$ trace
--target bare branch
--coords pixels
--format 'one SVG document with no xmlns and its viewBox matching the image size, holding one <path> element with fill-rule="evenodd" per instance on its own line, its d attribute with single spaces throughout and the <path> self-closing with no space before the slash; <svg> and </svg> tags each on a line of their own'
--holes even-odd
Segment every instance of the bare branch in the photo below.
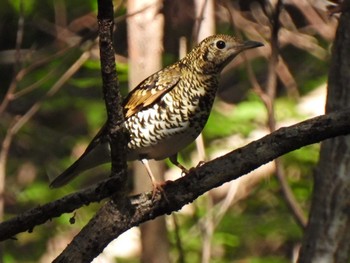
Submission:
<svg viewBox="0 0 350 263">
<path fill-rule="evenodd" d="M 122 196 L 117 200 L 113 199 L 107 202 L 73 240 L 64 252 L 70 258 L 62 257 L 57 262 L 89 262 L 95 257 L 102 252 L 106 245 L 130 228 L 157 217 L 178 210 L 187 203 L 191 202 L 209 190 L 231 180 L 238 178 L 244 174 L 292 150 L 298 149 L 306 144 L 317 142 L 335 134 L 342 135 L 350 132 L 350 110 L 311 119 L 287 128 L 282 128 L 277 131 L 228 154 L 191 170 L 189 175 L 164 185 L 164 191 L 153 198 L 151 192 L 130 198 Z"/>
<path fill-rule="evenodd" d="M 278 0 L 275 6 L 269 6 L 271 7 L 266 9 L 269 10 L 268 17 L 269 15 L 271 26 L 271 56 L 269 60 L 266 90 L 263 90 L 259 85 L 255 85 L 257 93 L 258 93 L 266 107 L 268 115 L 268 126 L 271 132 L 276 129 L 276 123 L 275 116 L 274 101 L 276 96 L 277 86 L 277 69 L 279 64 L 280 64 L 279 60 L 282 57 L 279 54 L 279 37 L 280 24 L 279 19 L 282 8 L 282 1 Z M 280 184 L 281 190 L 284 198 L 289 208 L 297 223 L 304 229 L 306 225 L 306 219 L 290 188 L 285 175 L 281 161 L 277 158 L 274 162 L 276 169 L 275 169 L 277 178 Z"/>
<path fill-rule="evenodd" d="M 21 62 L 21 47 L 23 39 L 24 23 L 24 1 L 22 0 L 23 1 L 19 1 L 19 8 L 20 8 L 19 12 L 18 25 L 16 37 L 15 54 L 15 61 L 14 68 L 15 76 L 16 76 L 17 72 L 20 70 Z M 8 105 L 9 101 L 10 102 L 9 98 L 14 91 L 15 93 L 15 91 L 17 87 L 18 79 L 14 77 L 12 80 L 8 90 L 7 91 L 3 101 L 0 106 L 0 114 L 5 110 Z"/>
<path fill-rule="evenodd" d="M 164 193 L 167 198 L 156 196 L 152 201 L 152 192 L 130 197 L 128 201 L 132 203 L 133 216 L 129 218 L 130 227 L 164 214 L 168 214 L 179 209 L 184 205 L 192 201 L 207 191 L 224 183 L 238 178 L 266 163 L 282 155 L 307 145 L 319 142 L 326 139 L 350 133 L 350 109 L 349 109 L 310 119 L 292 126 L 282 128 L 260 139 L 209 162 L 197 168 L 192 169 L 190 175 L 182 177 L 175 181 L 167 183 L 164 187 Z M 5 240 L 21 232 L 31 230 L 36 226 L 62 214 L 70 212 L 92 202 L 97 202 L 111 195 L 114 190 L 113 185 L 117 180 L 111 177 L 108 181 L 100 183 L 97 187 L 93 187 L 70 195 L 55 201 L 33 209 L 12 219 L 0 224 L 0 240 Z M 114 227 L 118 227 L 115 223 Z"/>
<path fill-rule="evenodd" d="M 121 104 L 121 97 L 116 69 L 115 58 L 115 52 L 113 46 L 113 34 L 114 24 L 113 3 L 109 0 L 98 0 L 98 15 L 100 56 L 101 66 L 101 72 L 103 84 L 103 91 L 108 117 L 107 124 L 111 148 L 112 172 L 112 176 L 116 175 L 120 175 L 118 171 L 125 171 L 120 179 L 123 181 L 118 184 L 121 187 L 122 182 L 126 182 L 126 170 L 127 170 L 125 153 L 126 151 L 126 134 L 120 128 L 124 121 L 124 116 Z"/>
</svg>

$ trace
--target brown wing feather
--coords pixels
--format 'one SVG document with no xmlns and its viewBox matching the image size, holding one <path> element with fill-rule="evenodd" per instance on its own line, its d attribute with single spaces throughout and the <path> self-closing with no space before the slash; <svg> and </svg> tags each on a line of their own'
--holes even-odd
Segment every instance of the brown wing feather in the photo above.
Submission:
<svg viewBox="0 0 350 263">
<path fill-rule="evenodd" d="M 129 94 L 124 101 L 123 105 L 124 109 L 125 119 L 131 116 L 137 112 L 151 105 L 161 98 L 163 94 L 164 94 L 173 88 L 179 81 L 181 76 L 179 66 L 175 64 L 174 66 L 167 68 L 152 75 L 143 81 L 133 90 Z"/>
</svg>

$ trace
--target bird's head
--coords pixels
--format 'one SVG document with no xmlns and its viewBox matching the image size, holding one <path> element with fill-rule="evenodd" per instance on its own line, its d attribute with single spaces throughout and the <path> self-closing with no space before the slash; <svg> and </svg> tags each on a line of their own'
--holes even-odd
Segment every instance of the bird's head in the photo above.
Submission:
<svg viewBox="0 0 350 263">
<path fill-rule="evenodd" d="M 260 42 L 250 41 L 243 41 L 238 38 L 233 37 L 228 35 L 214 35 L 205 39 L 195 48 L 189 53 L 190 60 L 194 60 L 195 69 L 207 74 L 210 73 L 218 73 L 237 55 L 244 50 L 259 47 L 264 45 Z"/>
</svg>

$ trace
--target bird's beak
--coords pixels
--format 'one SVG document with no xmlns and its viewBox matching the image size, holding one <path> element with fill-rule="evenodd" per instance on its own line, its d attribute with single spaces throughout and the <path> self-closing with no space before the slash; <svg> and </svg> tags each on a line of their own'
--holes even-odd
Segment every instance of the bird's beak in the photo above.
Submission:
<svg viewBox="0 0 350 263">
<path fill-rule="evenodd" d="M 265 46 L 261 43 L 256 41 L 244 41 L 242 45 L 241 44 L 241 49 L 244 50 L 258 47 Z"/>
</svg>

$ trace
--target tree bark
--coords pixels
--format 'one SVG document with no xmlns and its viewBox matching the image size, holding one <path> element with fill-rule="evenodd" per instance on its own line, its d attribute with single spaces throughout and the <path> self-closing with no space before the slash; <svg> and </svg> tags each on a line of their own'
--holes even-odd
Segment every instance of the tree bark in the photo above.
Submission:
<svg viewBox="0 0 350 263">
<path fill-rule="evenodd" d="M 349 262 L 350 252 L 350 207 L 349 203 L 350 189 L 350 136 L 342 136 L 327 140 L 321 143 L 320 158 L 315 174 L 315 180 L 312 204 L 310 214 L 309 221 L 300 254 L 299 263 L 309 262 L 336 263 Z M 350 12 L 348 8 L 350 1 L 345 1 L 343 8 L 343 12 L 340 19 L 333 48 L 328 84 L 328 91 L 326 109 L 327 114 L 328 113 L 350 107 Z"/>
<path fill-rule="evenodd" d="M 272 160 L 281 155 L 304 146 L 306 141 L 314 143 L 331 136 L 348 134 L 350 130 L 350 114 L 349 110 L 312 119 L 287 128 L 281 128 L 275 132 L 230 153 L 194 169 L 186 176 L 180 178 L 163 186 L 163 194 L 159 193 L 152 198 L 152 192 L 145 193 L 131 198 L 120 196 L 105 203 L 92 219 L 74 239 L 56 262 L 88 262 L 101 253 L 107 244 L 127 230 L 133 227 L 162 215 L 176 211 L 186 204 L 194 200 L 209 190 L 241 176 Z"/>
<path fill-rule="evenodd" d="M 213 0 L 194 0 L 195 5 L 196 21 L 194 28 L 194 42 L 199 43 L 205 38 L 216 33 L 215 22 L 215 4 Z M 207 263 L 211 261 L 212 257 L 212 242 L 214 231 L 214 226 L 213 217 L 207 216 L 203 225 L 207 226 L 201 228 L 201 238 L 200 238 L 202 246 L 201 253 L 201 263 Z M 205 161 L 207 159 L 205 150 L 203 134 L 201 133 L 196 139 L 195 141 L 198 154 L 201 161 Z M 207 196 L 206 208 L 208 212 L 211 210 L 214 202 L 213 197 L 214 196 L 209 193 Z"/>
<path fill-rule="evenodd" d="M 215 33 L 216 32 L 215 23 L 215 4 L 213 0 L 195 0 L 195 5 L 196 19 L 194 31 L 194 40 L 198 42 L 198 43 L 204 39 L 205 38 Z"/>
<path fill-rule="evenodd" d="M 151 0 L 147 1 L 141 0 L 128 0 L 127 10 L 129 14 L 137 14 L 129 16 L 127 25 L 128 33 L 129 69 L 129 89 L 132 90 L 144 79 L 162 68 L 163 38 L 164 18 L 160 10 L 162 6 L 162 1 L 158 0 Z M 141 245 L 142 249 L 141 256 L 141 262 L 154 263 L 165 263 L 170 262 L 169 255 L 169 245 L 166 226 L 165 217 L 159 217 L 154 220 L 145 223 L 140 226 L 141 234 Z M 151 189 L 151 182 L 144 166 L 139 162 L 134 162 L 133 166 L 134 180 L 134 192 L 141 193 Z M 159 162 L 149 161 L 156 180 L 163 182 L 164 178 L 165 166 L 163 162 Z M 141 12 L 137 11 L 144 10 Z"/>
<path fill-rule="evenodd" d="M 65 255 L 55 262 L 88 262 L 100 254 L 107 244 L 132 227 L 162 215 L 169 214 L 180 209 L 184 205 L 192 202 L 202 194 L 213 188 L 235 179 L 282 155 L 301 147 L 321 141 L 332 137 L 345 135 L 350 133 L 350 110 L 348 109 L 311 119 L 289 127 L 282 128 L 260 139 L 191 170 L 189 175 L 180 178 L 164 185 L 164 194 L 159 193 L 153 197 L 151 192 L 131 197 L 119 196 L 119 201 L 116 197 L 104 204 L 94 217 L 73 240 L 71 244 L 67 247 Z M 96 196 L 110 188 L 114 185 L 102 183 L 98 186 L 72 194 L 61 199 L 35 208 L 6 222 L 0 223 L 0 241 L 7 239 L 21 232 L 32 231 L 34 227 L 62 214 L 71 212 L 80 207 L 89 204 L 92 200 L 96 200 Z M 110 180 L 117 180 L 113 176 Z"/>
</svg>

